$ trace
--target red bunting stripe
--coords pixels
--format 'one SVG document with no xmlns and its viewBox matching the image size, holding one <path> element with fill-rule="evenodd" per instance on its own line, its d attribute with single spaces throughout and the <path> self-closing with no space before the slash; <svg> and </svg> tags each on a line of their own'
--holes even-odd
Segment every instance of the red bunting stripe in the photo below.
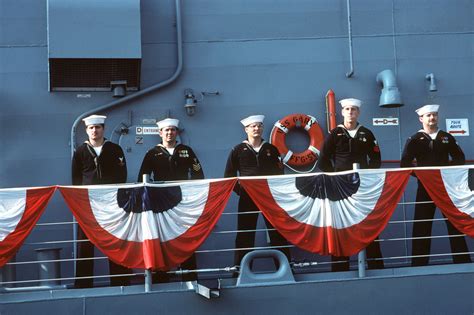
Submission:
<svg viewBox="0 0 474 315">
<path fill-rule="evenodd" d="M 271 223 L 288 241 L 305 250 L 324 255 L 349 256 L 357 253 L 369 245 L 384 229 L 399 201 L 409 178 L 410 171 L 387 171 L 382 193 L 374 208 L 365 219 L 354 225 L 344 228 L 337 229 L 331 226 L 320 227 L 300 222 L 291 217 L 286 210 L 281 208 L 274 199 L 270 190 L 266 179 L 239 179 L 242 185 L 265 216 Z"/>
<path fill-rule="evenodd" d="M 473 204 L 473 200 L 474 196 L 472 191 L 467 188 L 467 176 L 468 169 L 437 169 L 415 170 L 415 174 L 421 182 L 435 204 L 455 227 L 461 232 L 471 237 L 474 237 L 474 218 L 467 214 L 468 213 L 474 213 Z M 456 176 L 455 181 L 459 179 L 459 172 L 466 172 L 466 176 L 462 178 L 466 181 L 466 183 L 457 182 L 449 187 L 456 190 L 456 186 L 465 188 L 462 190 L 457 188 L 457 193 L 465 198 L 470 199 L 470 203 L 467 204 L 468 209 L 462 209 L 467 212 L 467 213 L 461 211 L 455 204 L 456 196 L 451 196 L 447 191 L 443 177 Z"/>
<path fill-rule="evenodd" d="M 6 235 L 0 243 L 0 267 L 4 266 L 16 253 L 30 233 L 41 216 L 56 189 L 55 185 L 50 187 L 34 188 L 26 188 L 24 189 L 26 193 L 24 210 L 18 223 L 14 229 Z M 2 201 L 8 200 L 9 188 L 1 192 Z M 13 209 L 2 209 L 7 212 Z"/>
<path fill-rule="evenodd" d="M 88 190 L 83 188 L 60 187 L 60 191 L 77 220 L 80 226 L 92 243 L 108 257 L 115 262 L 130 268 L 143 268 L 157 270 L 167 270 L 180 264 L 190 257 L 205 240 L 217 222 L 226 205 L 237 179 L 228 179 L 209 183 L 209 190 L 205 208 L 197 220 L 196 223 L 179 236 L 171 240 L 163 242 L 159 239 L 146 239 L 142 242 L 119 239 L 101 227 L 94 216 L 90 203 Z"/>
</svg>

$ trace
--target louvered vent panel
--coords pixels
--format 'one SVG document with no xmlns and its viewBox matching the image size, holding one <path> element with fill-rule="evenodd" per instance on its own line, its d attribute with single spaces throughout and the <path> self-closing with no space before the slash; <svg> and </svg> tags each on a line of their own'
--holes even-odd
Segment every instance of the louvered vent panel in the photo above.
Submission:
<svg viewBox="0 0 474 315">
<path fill-rule="evenodd" d="M 59 58 L 54 58 L 49 60 L 50 64 L 50 86 L 52 91 L 91 91 L 110 90 L 110 81 L 127 80 L 127 90 L 138 90 L 140 86 L 140 67 L 141 59 L 105 59 L 101 58 L 83 59 Z"/>
</svg>

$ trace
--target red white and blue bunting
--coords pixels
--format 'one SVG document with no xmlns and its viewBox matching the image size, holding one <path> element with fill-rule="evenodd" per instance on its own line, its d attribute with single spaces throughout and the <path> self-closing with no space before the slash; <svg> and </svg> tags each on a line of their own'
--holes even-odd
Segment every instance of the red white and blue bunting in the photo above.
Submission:
<svg viewBox="0 0 474 315">
<path fill-rule="evenodd" d="M 0 267 L 6 264 L 16 253 L 30 233 L 41 216 L 56 188 L 54 187 L 28 188 L 20 188 L 0 189 Z"/>
<path fill-rule="evenodd" d="M 226 205 L 237 179 L 226 179 L 213 181 L 207 180 L 181 182 L 162 184 L 117 185 L 109 186 L 80 186 L 60 187 L 61 192 L 81 227 L 92 243 L 98 247 L 104 254 L 117 263 L 132 268 L 144 268 L 156 270 L 168 270 L 189 258 L 205 240 L 218 220 Z"/>
<path fill-rule="evenodd" d="M 303 249 L 324 255 L 349 256 L 363 249 L 383 231 L 403 193 L 410 174 L 415 174 L 424 186 L 436 205 L 456 228 L 470 237 L 474 237 L 474 166 L 378 170 L 364 170 L 327 174 L 321 173 L 313 174 L 239 178 L 241 184 L 274 227 L 290 242 Z M 183 262 L 204 242 L 223 212 L 237 179 L 191 181 L 162 184 L 129 184 L 102 186 L 60 186 L 61 193 L 88 238 L 106 255 L 117 263 L 133 268 L 145 268 L 167 270 Z M 13 257 L 36 224 L 57 187 L 0 189 L 0 268 Z"/>
<path fill-rule="evenodd" d="M 361 170 L 357 172 L 349 172 L 330 174 L 317 174 L 301 176 L 270 177 L 259 179 L 251 179 L 241 178 L 240 183 L 273 226 L 290 242 L 299 247 L 308 251 L 325 255 L 348 256 L 355 254 L 372 242 L 386 226 L 403 192 L 410 174 L 409 170 L 392 171 L 380 170 Z"/>
<path fill-rule="evenodd" d="M 458 167 L 450 167 L 452 168 L 432 169 L 416 169 L 415 174 L 421 182 L 436 205 L 456 228 L 470 237 L 474 237 L 474 168 Z"/>
</svg>

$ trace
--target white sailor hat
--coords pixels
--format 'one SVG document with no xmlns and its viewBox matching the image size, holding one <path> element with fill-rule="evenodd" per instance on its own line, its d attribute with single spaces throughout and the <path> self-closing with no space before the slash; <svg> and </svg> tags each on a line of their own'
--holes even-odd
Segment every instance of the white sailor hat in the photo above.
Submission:
<svg viewBox="0 0 474 315">
<path fill-rule="evenodd" d="M 84 122 L 86 126 L 104 124 L 107 117 L 102 115 L 92 115 L 82 119 Z"/>
<path fill-rule="evenodd" d="M 352 98 L 346 98 L 348 99 L 343 99 L 339 101 L 339 102 L 343 108 L 347 106 L 354 106 L 360 108 L 362 105 L 362 101 L 358 99 Z"/>
<path fill-rule="evenodd" d="M 263 123 L 263 121 L 265 117 L 264 115 L 253 115 L 248 117 L 247 117 L 241 120 L 242 125 L 246 127 L 247 126 L 253 123 Z"/>
<path fill-rule="evenodd" d="M 172 126 L 178 128 L 179 122 L 179 120 L 177 119 L 167 118 L 165 119 L 158 122 L 157 121 L 157 125 L 160 131 L 163 128 Z"/>
<path fill-rule="evenodd" d="M 423 116 L 424 114 L 434 112 L 438 112 L 439 108 L 440 105 L 434 104 L 427 104 L 429 105 L 425 105 L 416 110 L 416 112 L 419 116 Z"/>
</svg>

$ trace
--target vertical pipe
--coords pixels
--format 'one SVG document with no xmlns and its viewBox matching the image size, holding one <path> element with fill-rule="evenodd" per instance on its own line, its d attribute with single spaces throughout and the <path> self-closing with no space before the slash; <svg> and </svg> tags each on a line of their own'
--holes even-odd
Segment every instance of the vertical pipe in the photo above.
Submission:
<svg viewBox="0 0 474 315">
<path fill-rule="evenodd" d="M 362 249 L 358 254 L 358 274 L 359 278 L 363 278 L 366 277 L 366 249 Z M 358 170 L 361 168 L 360 167 L 359 163 L 354 163 L 353 166 L 353 170 Z"/>
<path fill-rule="evenodd" d="M 83 113 L 76 118 L 71 129 L 70 141 L 71 157 L 74 153 L 75 147 L 76 141 L 75 143 L 77 125 L 80 123 L 81 119 L 89 115 L 115 107 L 116 107 L 162 88 L 172 83 L 179 77 L 182 72 L 183 66 L 183 54 L 182 31 L 181 0 L 175 0 L 176 4 L 176 30 L 177 52 L 178 63 L 174 73 L 170 78 L 155 84 L 139 92 L 129 95 Z"/>
<path fill-rule="evenodd" d="M 16 261 L 16 256 L 14 256 L 10 259 L 9 263 L 5 264 L 1 269 L 0 267 L 0 283 L 5 282 L 15 282 L 16 280 L 16 265 L 12 264 L 9 264 Z M 6 284 L 0 284 L 0 287 L 13 287 L 16 285 L 13 283 L 10 283 Z"/>
<path fill-rule="evenodd" d="M 174 82 L 181 75 L 183 68 L 183 50 L 182 29 L 181 0 L 175 0 L 176 20 L 177 59 L 178 63 L 174 73 L 170 78 L 153 85 L 139 92 L 120 98 L 102 106 L 93 109 L 83 113 L 76 118 L 71 129 L 70 138 L 70 142 L 71 158 L 74 154 L 76 139 L 76 129 L 82 118 L 96 113 L 108 109 L 119 106 L 162 88 Z M 73 256 L 75 262 L 77 253 L 77 233 L 78 229 L 76 220 L 73 215 Z M 74 262 L 74 273 L 76 270 L 76 265 Z"/>
<path fill-rule="evenodd" d="M 329 132 L 336 127 L 336 112 L 335 99 L 335 95 L 334 91 L 331 89 L 327 91 L 326 98 L 326 102 L 327 122 L 328 132 Z"/>
<path fill-rule="evenodd" d="M 144 280 L 145 286 L 145 292 L 149 292 L 151 291 L 152 281 L 152 273 L 151 269 L 146 269 L 145 272 L 145 282 Z M 143 174 L 143 182 L 145 186 L 150 180 L 150 175 L 148 174 Z"/>
<path fill-rule="evenodd" d="M 350 66 L 350 70 L 347 74 L 346 72 L 346 77 L 349 78 L 354 74 L 353 59 L 353 53 L 352 36 L 351 17 L 350 0 L 346 1 L 347 10 L 347 14 L 348 34 L 349 48 Z"/>
<path fill-rule="evenodd" d="M 145 269 L 145 292 L 151 292 L 152 280 L 152 273 L 150 269 Z"/>
<path fill-rule="evenodd" d="M 366 268 L 366 249 L 362 249 L 358 254 L 358 277 L 361 278 L 365 278 L 366 276 Z"/>
<path fill-rule="evenodd" d="M 394 69 L 396 75 L 398 72 L 398 61 L 397 48 L 396 35 L 395 12 L 395 1 L 397 0 L 392 0 L 392 30 L 393 34 L 392 39 L 393 44 L 394 62 Z M 402 135 L 401 130 L 404 120 L 400 119 L 398 129 L 399 151 L 401 156 L 403 150 L 404 142 L 402 142 Z M 409 248 L 407 243 L 408 235 L 407 224 L 403 224 L 404 233 L 405 241 L 404 243 L 405 247 L 405 256 L 409 256 L 408 248 Z M 403 221 L 406 222 L 407 220 L 407 210 L 405 192 L 402 196 Z M 398 117 L 401 117 L 401 110 L 398 106 L 397 111 Z"/>
<path fill-rule="evenodd" d="M 56 286 L 60 285 L 60 280 L 48 280 L 51 279 L 59 279 L 61 274 L 59 261 L 61 248 L 40 248 L 36 249 L 38 261 L 43 261 L 38 264 L 39 281 L 39 286 Z"/>
</svg>

